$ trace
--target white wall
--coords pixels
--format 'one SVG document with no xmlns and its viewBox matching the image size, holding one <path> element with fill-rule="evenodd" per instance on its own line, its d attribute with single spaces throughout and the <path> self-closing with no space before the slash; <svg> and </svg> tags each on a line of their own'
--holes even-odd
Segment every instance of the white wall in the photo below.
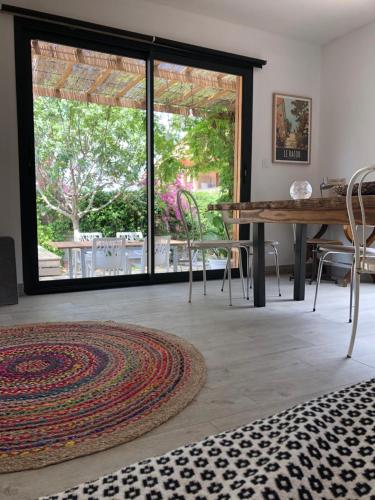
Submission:
<svg viewBox="0 0 375 500">
<path fill-rule="evenodd" d="M 176 40 L 265 59 L 269 62 L 262 70 L 255 70 L 254 89 L 253 174 L 253 200 L 283 199 L 289 196 L 289 186 L 294 179 L 309 179 L 316 190 L 319 183 L 318 138 L 320 87 L 320 47 L 260 31 L 206 17 L 179 11 L 173 8 L 157 6 L 142 0 L 53 0 L 12 0 L 11 4 L 43 11 Z M 0 63 L 3 73 L 0 83 L 1 114 L 0 127 L 1 148 L 0 153 L 0 234 L 13 236 L 16 240 L 18 273 L 18 281 L 22 282 L 21 261 L 20 211 L 19 207 L 15 85 L 12 17 L 0 14 Z M 312 162 L 310 166 L 276 166 L 271 164 L 271 139 L 272 95 L 275 91 L 313 97 Z M 267 236 L 279 239 L 281 243 L 280 251 L 282 264 L 292 263 L 292 231 L 290 226 L 275 225 L 267 227 Z"/>
<path fill-rule="evenodd" d="M 320 146 L 320 176 L 339 177 L 346 177 L 347 181 L 358 168 L 375 162 L 375 62 L 374 58 L 375 36 L 375 23 L 372 23 L 332 42 L 323 48 L 322 53 Z M 329 237 L 337 238 L 347 242 L 341 227 L 331 226 L 328 233 Z"/>
<path fill-rule="evenodd" d="M 320 161 L 321 175 L 336 177 L 346 176 L 348 180 L 354 171 L 363 166 L 370 163 L 375 163 L 375 60 L 374 56 L 375 38 L 375 22 L 345 36 L 325 46 L 322 52 L 322 81 L 321 92 L 322 96 L 320 138 Z"/>
</svg>

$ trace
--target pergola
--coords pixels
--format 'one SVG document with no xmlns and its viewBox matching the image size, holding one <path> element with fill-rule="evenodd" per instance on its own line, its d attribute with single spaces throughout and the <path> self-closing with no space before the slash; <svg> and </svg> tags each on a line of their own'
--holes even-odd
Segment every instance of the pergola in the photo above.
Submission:
<svg viewBox="0 0 375 500">
<path fill-rule="evenodd" d="M 32 40 L 33 95 L 75 100 L 83 102 L 140 109 L 146 109 L 146 66 L 143 60 L 108 54 L 35 40 Z M 157 61 L 154 67 L 154 111 L 184 115 L 203 116 L 212 110 L 218 110 L 222 113 L 230 113 L 236 116 L 240 100 L 240 77 L 234 75 Z"/>
</svg>

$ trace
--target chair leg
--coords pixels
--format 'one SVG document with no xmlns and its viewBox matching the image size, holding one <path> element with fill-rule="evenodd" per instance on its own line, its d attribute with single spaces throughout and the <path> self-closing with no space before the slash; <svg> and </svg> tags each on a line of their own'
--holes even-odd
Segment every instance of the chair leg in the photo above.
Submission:
<svg viewBox="0 0 375 500">
<path fill-rule="evenodd" d="M 357 270 L 354 274 L 354 313 L 352 327 L 352 331 L 351 338 L 347 355 L 348 358 L 352 357 L 352 353 L 356 336 L 358 322 L 359 310 L 360 285 L 361 274 Z"/>
<path fill-rule="evenodd" d="M 222 283 L 221 292 L 225 291 L 224 290 L 224 287 L 227 276 L 227 264 L 224 270 L 223 278 Z"/>
<path fill-rule="evenodd" d="M 249 266 L 250 284 L 250 289 L 253 289 L 253 255 L 250 255 L 249 258 Z"/>
<path fill-rule="evenodd" d="M 275 264 L 277 281 L 278 287 L 278 292 L 280 298 L 281 296 L 280 279 L 280 275 L 279 260 L 278 251 L 276 247 L 274 246 L 272 246 L 274 252 Z"/>
<path fill-rule="evenodd" d="M 228 278 L 229 296 L 229 305 L 232 306 L 232 299 L 231 280 L 231 251 L 229 248 L 228 253 L 227 267 L 228 269 Z"/>
<path fill-rule="evenodd" d="M 245 291 L 244 278 L 243 274 L 242 259 L 242 250 L 243 249 L 239 248 L 239 269 L 241 282 L 242 286 L 243 296 L 244 300 L 246 298 Z"/>
<path fill-rule="evenodd" d="M 203 272 L 204 290 L 204 295 L 206 295 L 207 286 L 206 273 L 206 265 L 205 256 L 205 252 L 202 248 L 202 260 Z"/>
<path fill-rule="evenodd" d="M 251 276 L 250 257 L 250 248 L 248 247 L 246 248 L 247 266 L 247 300 L 249 300 L 249 289 L 251 285 Z"/>
<path fill-rule="evenodd" d="M 347 322 L 352 323 L 352 317 L 353 299 L 354 279 L 354 275 L 355 267 L 354 269 L 355 263 L 354 258 L 353 261 L 351 268 L 351 273 L 350 292 L 350 302 L 349 321 Z"/>
<path fill-rule="evenodd" d="M 191 303 L 192 299 L 192 288 L 193 278 L 192 259 L 191 250 L 189 247 L 188 251 L 189 263 L 189 297 L 188 302 Z"/>
<path fill-rule="evenodd" d="M 322 272 L 324 261 L 324 257 L 323 255 L 320 259 L 319 264 L 317 278 L 315 293 L 313 309 L 314 312 L 316 309 L 316 305 L 318 293 L 319 286 L 321 281 Z"/>
</svg>

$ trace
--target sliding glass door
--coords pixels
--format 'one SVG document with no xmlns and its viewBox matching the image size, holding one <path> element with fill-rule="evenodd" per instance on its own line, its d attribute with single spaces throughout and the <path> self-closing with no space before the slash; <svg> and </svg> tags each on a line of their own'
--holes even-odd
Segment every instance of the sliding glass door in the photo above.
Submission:
<svg viewBox="0 0 375 500">
<path fill-rule="evenodd" d="M 137 42 L 127 43 L 121 40 L 77 30 L 73 33 L 62 26 L 19 20 L 15 22 L 23 251 L 25 288 L 27 293 L 86 289 L 183 280 L 188 278 L 187 244 L 176 197 L 179 188 L 188 189 L 195 197 L 201 210 L 204 232 L 208 238 L 222 239 L 227 236 L 219 213 L 207 211 L 207 204 L 222 201 L 247 201 L 250 195 L 250 143 L 243 144 L 242 137 L 251 137 L 251 101 L 252 69 L 238 68 L 205 58 L 154 50 Z M 209 277 L 220 277 L 225 266 L 223 255 L 209 251 L 208 260 Z M 202 276 L 202 257 L 197 253 L 192 260 L 196 279 Z M 238 267 L 238 254 L 232 253 L 232 268 Z M 231 236 L 240 237 L 239 228 L 230 228 Z M 243 238 L 247 229 L 241 228 Z"/>
<path fill-rule="evenodd" d="M 146 150 L 146 62 L 142 60 L 33 39 L 31 43 L 32 63 L 36 198 L 38 249 L 38 276 L 41 281 L 124 275 L 134 272 L 147 273 L 147 261 L 145 253 L 147 246 L 147 173 Z"/>
<path fill-rule="evenodd" d="M 225 239 L 227 235 L 220 215 L 214 212 L 207 212 L 207 205 L 221 201 L 239 201 L 240 162 L 240 125 L 242 76 L 199 68 L 190 65 L 174 64 L 160 60 L 154 60 L 154 117 L 155 215 L 155 273 L 188 271 L 188 261 L 186 249 L 186 238 L 177 201 L 177 191 L 182 188 L 191 192 L 195 198 L 200 210 L 204 234 L 209 239 Z M 226 256 L 214 251 L 208 251 L 208 269 L 221 269 L 226 267 Z M 193 254 L 193 265 L 195 270 L 202 270 L 202 257 L 200 251 Z M 166 247 L 172 256 L 169 262 L 163 258 Z M 237 257 L 234 253 L 232 261 L 233 268 L 237 266 Z M 238 231 L 234 227 L 235 236 L 238 237 Z"/>
</svg>

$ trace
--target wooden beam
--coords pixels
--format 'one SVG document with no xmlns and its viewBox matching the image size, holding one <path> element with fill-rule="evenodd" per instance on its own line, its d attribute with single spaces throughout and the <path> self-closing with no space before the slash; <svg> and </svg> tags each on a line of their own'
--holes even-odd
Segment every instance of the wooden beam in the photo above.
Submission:
<svg viewBox="0 0 375 500">
<path fill-rule="evenodd" d="M 202 98 L 201 100 L 197 100 L 199 101 L 195 104 L 201 105 L 199 104 L 206 106 L 207 104 L 211 104 L 212 102 L 217 100 L 219 99 L 228 93 L 228 91 L 227 90 L 223 90 L 213 94 L 212 96 Z"/>
<path fill-rule="evenodd" d="M 66 67 L 66 68 L 58 81 L 55 86 L 55 87 L 58 91 L 64 84 L 70 75 L 72 71 L 73 67 L 73 63 L 68 63 Z"/>
<path fill-rule="evenodd" d="M 195 87 L 186 92 L 182 95 L 173 101 L 174 104 L 178 104 L 185 101 L 187 98 L 191 96 L 192 97 L 196 94 L 202 90 L 202 88 L 200 87 Z"/>
<path fill-rule="evenodd" d="M 99 75 L 88 90 L 87 89 L 87 94 L 91 94 L 108 78 L 112 71 L 111 69 L 107 69 L 100 74 Z"/>
<path fill-rule="evenodd" d="M 144 76 L 142 75 L 134 78 L 129 82 L 115 95 L 115 98 L 119 98 L 123 97 L 126 93 L 144 79 Z"/>
</svg>

